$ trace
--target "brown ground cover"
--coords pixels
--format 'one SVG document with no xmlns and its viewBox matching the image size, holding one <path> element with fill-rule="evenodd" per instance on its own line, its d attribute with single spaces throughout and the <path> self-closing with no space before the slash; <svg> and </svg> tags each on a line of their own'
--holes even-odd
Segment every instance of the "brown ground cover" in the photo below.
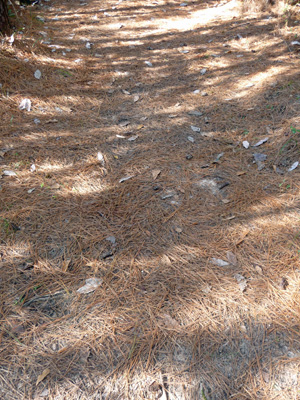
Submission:
<svg viewBox="0 0 300 400">
<path fill-rule="evenodd" d="M 264 12 L 243 12 L 234 2 L 169 1 L 51 1 L 21 10 L 16 5 L 14 21 L 17 27 L 13 42 L 3 37 L 0 46 L 0 300 L 0 397 L 7 400 L 32 399 L 208 399 L 299 399 L 300 325 L 300 215 L 300 167 L 288 171 L 299 159 L 300 107 L 299 57 L 297 44 L 300 21 L 296 5 L 279 14 L 270 8 Z M 101 285 L 86 295 L 78 292 L 88 278 L 98 278 Z M 19 110 L 19 103 L 26 98 L 31 100 L 31 111 Z M 38 80 L 34 75 L 37 69 L 42 73 Z"/>
</svg>

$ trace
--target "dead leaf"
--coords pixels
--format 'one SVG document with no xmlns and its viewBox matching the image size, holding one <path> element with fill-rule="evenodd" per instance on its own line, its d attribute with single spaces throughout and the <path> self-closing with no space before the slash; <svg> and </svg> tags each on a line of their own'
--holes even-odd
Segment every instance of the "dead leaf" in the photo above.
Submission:
<svg viewBox="0 0 300 400">
<path fill-rule="evenodd" d="M 159 175 L 160 175 L 161 171 L 162 170 L 156 169 L 152 171 L 152 176 L 154 181 Z"/>
<path fill-rule="evenodd" d="M 47 377 L 50 372 L 50 369 L 48 368 L 44 370 L 38 377 L 36 382 L 36 386 Z"/>
<path fill-rule="evenodd" d="M 62 269 L 63 272 L 66 272 L 67 271 L 69 266 L 71 262 L 71 259 L 66 259 L 68 260 L 63 260 L 61 269 Z"/>
<path fill-rule="evenodd" d="M 180 324 L 168 314 L 163 314 L 163 316 L 164 322 L 167 327 L 171 329 L 178 329 L 180 328 Z"/>
<path fill-rule="evenodd" d="M 102 279 L 96 278 L 90 278 L 86 279 L 86 284 L 82 287 L 77 290 L 77 292 L 83 294 L 87 294 L 91 292 L 95 291 L 95 289 L 103 283 Z"/>
<path fill-rule="evenodd" d="M 239 288 L 241 292 L 244 292 L 246 290 L 247 286 L 247 281 L 245 277 L 243 275 L 239 274 L 235 274 L 234 276 L 238 283 Z"/>
<path fill-rule="evenodd" d="M 256 265 L 255 268 L 256 272 L 258 272 L 261 276 L 263 273 L 262 268 L 260 266 Z"/>
<path fill-rule="evenodd" d="M 244 232 L 240 239 L 235 243 L 236 246 L 240 245 L 245 239 L 248 234 L 249 234 L 250 230 L 249 230 L 245 232 Z"/>
<path fill-rule="evenodd" d="M 279 284 L 279 288 L 283 290 L 287 290 L 285 289 L 287 288 L 289 284 L 287 279 L 284 277 L 282 278 L 281 279 Z"/>
<path fill-rule="evenodd" d="M 236 266 L 238 262 L 237 263 L 237 259 L 235 255 L 235 254 L 230 251 L 227 251 L 227 259 L 230 264 L 234 266 Z"/>
<path fill-rule="evenodd" d="M 47 124 L 52 123 L 56 123 L 59 121 L 56 119 L 52 119 L 48 120 L 45 122 Z"/>
<path fill-rule="evenodd" d="M 138 125 L 137 130 L 140 130 L 145 126 L 141 124 L 142 125 Z"/>
<path fill-rule="evenodd" d="M 170 266 L 172 264 L 170 259 L 167 255 L 163 255 L 161 259 L 161 263 L 164 265 L 168 265 Z"/>
<path fill-rule="evenodd" d="M 216 258 L 212 258 L 211 261 L 211 263 L 217 266 L 221 267 L 228 266 L 229 264 L 229 263 L 221 259 Z"/>
<path fill-rule="evenodd" d="M 178 233 L 182 233 L 183 230 L 181 229 L 183 228 L 177 227 L 176 226 L 175 231 Z"/>
<path fill-rule="evenodd" d="M 241 176 L 246 174 L 246 172 L 244 171 L 239 171 L 238 173 L 237 171 L 237 176 Z"/>
</svg>

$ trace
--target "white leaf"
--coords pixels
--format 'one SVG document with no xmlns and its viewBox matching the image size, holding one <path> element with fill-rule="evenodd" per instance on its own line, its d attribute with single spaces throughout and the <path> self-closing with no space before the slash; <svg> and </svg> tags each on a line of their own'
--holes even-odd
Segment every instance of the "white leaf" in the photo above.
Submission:
<svg viewBox="0 0 300 400">
<path fill-rule="evenodd" d="M 32 164 L 30 168 L 30 172 L 32 172 L 36 171 L 36 167 L 35 164 Z"/>
<path fill-rule="evenodd" d="M 122 183 L 134 177 L 133 175 L 125 177 L 124 177 L 119 180 L 119 183 Z"/>
<path fill-rule="evenodd" d="M 228 266 L 229 264 L 229 263 L 221 259 L 216 258 L 212 258 L 211 261 L 211 263 L 217 266 L 224 267 L 224 266 Z"/>
<path fill-rule="evenodd" d="M 134 102 L 137 102 L 139 99 L 140 98 L 139 95 L 135 95 L 133 99 Z"/>
<path fill-rule="evenodd" d="M 124 89 L 122 89 L 122 92 L 127 95 L 128 95 L 132 94 L 128 91 Z"/>
<path fill-rule="evenodd" d="M 79 63 L 83 60 L 80 58 L 77 59 L 73 62 L 78 63 Z"/>
<path fill-rule="evenodd" d="M 153 65 L 151 62 L 147 61 L 145 61 L 145 63 L 147 66 L 152 67 Z"/>
<path fill-rule="evenodd" d="M 140 136 L 137 135 L 133 135 L 135 136 L 131 136 L 129 139 L 128 137 L 128 141 L 134 141 Z"/>
<path fill-rule="evenodd" d="M 248 141 L 243 141 L 242 143 L 244 148 L 248 149 L 250 145 Z"/>
<path fill-rule="evenodd" d="M 23 99 L 20 104 L 19 107 L 20 110 L 26 109 L 29 112 L 31 109 L 31 103 L 30 99 Z"/>
<path fill-rule="evenodd" d="M 103 154 L 100 152 L 97 153 L 97 157 L 98 161 L 102 164 L 103 167 L 105 163 L 105 162 Z"/>
<path fill-rule="evenodd" d="M 42 75 L 40 70 L 38 69 L 37 69 L 34 74 L 34 76 L 36 79 L 40 79 Z"/>
<path fill-rule="evenodd" d="M 90 42 L 87 42 L 85 47 L 88 49 L 91 49 L 92 45 Z"/>
<path fill-rule="evenodd" d="M 3 173 L 4 176 L 16 176 L 17 175 L 14 171 L 8 170 L 4 170 Z"/>
<path fill-rule="evenodd" d="M 266 139 L 263 139 L 259 141 L 255 144 L 254 143 L 253 147 L 257 147 L 263 144 L 268 141 L 269 138 L 264 138 Z"/>
<path fill-rule="evenodd" d="M 291 45 L 300 45 L 300 42 L 298 41 L 293 41 L 292 40 Z"/>
<path fill-rule="evenodd" d="M 36 189 L 34 188 L 30 189 L 28 191 L 29 195 L 30 194 Z"/>
<path fill-rule="evenodd" d="M 295 162 L 294 162 L 290 168 L 289 167 L 288 172 L 290 172 L 297 168 L 299 164 L 299 162 L 297 161 Z"/>
<path fill-rule="evenodd" d="M 201 75 L 203 75 L 208 71 L 206 70 L 208 69 L 204 68 L 200 70 Z"/>
<path fill-rule="evenodd" d="M 96 278 L 88 278 L 90 279 L 86 279 L 86 284 L 77 290 L 77 292 L 83 294 L 87 294 L 93 291 L 99 286 L 103 283 L 102 279 Z"/>
<path fill-rule="evenodd" d="M 244 276 L 243 276 L 240 274 L 235 274 L 234 276 L 237 281 L 241 292 L 244 292 L 246 290 L 247 286 L 247 281 Z"/>
<path fill-rule="evenodd" d="M 199 127 L 195 126 L 191 126 L 192 131 L 194 132 L 198 132 L 198 134 L 201 130 Z"/>
<path fill-rule="evenodd" d="M 188 136 L 187 139 L 192 143 L 196 142 L 195 141 L 193 137 L 192 136 Z"/>
<path fill-rule="evenodd" d="M 197 89 L 192 92 L 195 94 L 197 94 L 201 92 L 199 91 L 201 90 Z"/>
</svg>

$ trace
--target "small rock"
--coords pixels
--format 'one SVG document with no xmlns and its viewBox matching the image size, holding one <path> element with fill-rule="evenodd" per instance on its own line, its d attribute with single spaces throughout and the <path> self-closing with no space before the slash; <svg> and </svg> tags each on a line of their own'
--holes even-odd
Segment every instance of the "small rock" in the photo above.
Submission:
<svg viewBox="0 0 300 400">
<path fill-rule="evenodd" d="M 196 142 L 195 141 L 193 137 L 192 136 L 188 136 L 187 139 L 192 143 Z"/>
<path fill-rule="evenodd" d="M 208 93 L 204 91 L 201 92 L 201 96 L 205 97 L 203 96 L 208 96 Z"/>
<path fill-rule="evenodd" d="M 37 118 L 36 119 L 35 117 L 34 122 L 37 126 L 40 122 L 41 121 Z"/>
<path fill-rule="evenodd" d="M 186 158 L 187 160 L 191 160 L 193 157 L 194 156 L 189 154 L 185 156 L 187 157 Z"/>
<path fill-rule="evenodd" d="M 206 70 L 208 69 L 204 68 L 200 70 L 200 74 L 203 75 L 208 71 Z"/>
</svg>

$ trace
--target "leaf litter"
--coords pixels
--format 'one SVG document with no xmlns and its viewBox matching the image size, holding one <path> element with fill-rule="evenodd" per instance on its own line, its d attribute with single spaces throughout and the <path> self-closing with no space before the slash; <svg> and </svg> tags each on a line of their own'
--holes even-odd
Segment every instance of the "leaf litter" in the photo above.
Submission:
<svg viewBox="0 0 300 400">
<path fill-rule="evenodd" d="M 264 25 L 255 20 L 241 28 L 238 24 L 250 22 L 243 16 L 226 21 L 226 38 L 223 21 L 214 20 L 214 30 L 202 29 L 202 18 L 197 18 L 197 29 L 183 30 L 178 23 L 172 33 L 162 23 L 159 42 L 148 34 L 146 24 L 157 24 L 160 18 L 171 23 L 170 5 L 155 3 L 155 19 L 151 23 L 140 1 L 135 4 L 136 16 L 120 4 L 105 3 L 101 14 L 91 3 L 75 18 L 81 28 L 73 38 L 71 25 L 50 25 L 51 38 L 62 45 L 54 53 L 40 44 L 40 33 L 33 42 L 25 29 L 20 40 L 16 32 L 12 58 L 4 51 L 4 69 L 0 69 L 2 133 L 1 147 L 14 149 L 4 154 L 2 170 L 16 171 L 18 179 L 2 179 L 0 193 L 3 206 L 0 216 L 2 280 L 6 283 L 1 292 L 6 301 L 3 318 L 6 326 L 14 318 L 22 318 L 23 334 L 14 338 L 4 331 L 1 350 L 2 380 L 0 397 L 12 396 L 26 397 L 26 382 L 36 382 L 49 348 L 56 372 L 63 371 L 64 388 L 49 381 L 49 395 L 60 400 L 63 389 L 72 400 L 95 391 L 95 396 L 115 397 L 113 391 L 123 398 L 153 398 L 146 390 L 154 380 L 168 398 L 195 398 L 203 391 L 207 398 L 246 397 L 258 390 L 264 398 L 294 397 L 297 385 L 289 384 L 289 391 L 275 376 L 279 363 L 291 349 L 297 353 L 298 323 L 293 308 L 297 301 L 295 274 L 299 264 L 294 247 L 285 245 L 298 230 L 294 210 L 299 198 L 294 184 L 300 168 L 287 176 L 291 189 L 278 189 L 283 179 L 268 168 L 258 177 L 256 168 L 251 168 L 252 156 L 240 143 L 246 122 L 251 145 L 272 119 L 272 140 L 268 142 L 268 159 L 286 172 L 298 158 L 296 141 L 291 140 L 278 157 L 279 149 L 293 136 L 285 137 L 291 125 L 296 126 L 294 93 L 300 90 L 296 76 L 298 65 L 295 49 L 284 50 L 281 32 L 277 54 L 273 52 L 274 31 L 268 32 L 273 20 Z M 253 87 L 244 97 L 232 92 L 237 82 L 245 89 L 249 65 L 229 53 L 218 58 L 221 36 L 234 48 L 232 40 L 239 32 L 250 49 L 258 50 L 251 40 L 253 31 L 265 43 L 258 53 L 244 52 L 251 65 L 251 76 L 272 69 L 272 81 L 279 84 Z M 92 296 L 75 294 L 87 277 L 99 274 L 105 277 L 105 284 Z M 13 305 L 16 292 L 35 297 L 36 310 Z M 29 97 L 34 103 L 30 116 L 18 111 L 20 96 Z M 197 144 L 191 146 L 184 134 L 192 124 L 205 132 L 197 133 Z M 88 37 L 98 53 L 77 48 L 81 37 Z M 59 14 L 59 24 L 66 9 L 74 15 L 74 6 L 71 1 L 58 12 L 53 2 L 51 15 Z M 137 143 L 126 140 L 136 133 L 141 118 L 147 121 Z M 146 47 L 152 49 L 154 69 L 144 65 Z M 218 254 L 229 266 L 220 267 L 210 262 L 210 254 Z M 69 384 L 74 377 L 87 380 L 88 390 Z M 280 63 L 280 75 L 273 67 L 286 55 L 293 58 L 292 64 Z M 80 348 L 91 345 L 90 356 L 80 362 Z M 72 75 L 52 74 L 62 61 L 61 68 L 70 68 Z M 37 81 L 30 66 L 40 66 L 43 79 Z M 269 370 L 270 384 L 263 386 L 261 369 Z M 290 290 L 279 289 L 281 276 L 286 276 Z M 118 184 L 119 177 L 137 176 L 129 184 Z M 10 373 L 12 358 L 23 380 Z M 132 132 L 118 124 L 121 118 L 131 122 Z M 199 4 L 188 3 L 191 12 L 204 12 Z M 226 193 L 219 190 L 220 182 L 231 182 Z M 62 288 L 65 294 L 60 301 L 51 295 Z M 94 371 L 105 382 L 98 391 Z M 132 18 L 123 31 L 117 30 L 128 16 Z M 32 266 L 16 275 L 23 261 Z M 178 53 L 182 41 L 191 52 Z M 116 6 L 115 12 L 106 13 L 104 30 L 103 11 Z M 106 238 L 114 235 L 118 238 L 118 247 Z M 210 161 L 222 153 L 227 155 L 217 163 Z M 144 101 L 134 105 L 135 96 L 144 96 Z M 231 274 L 236 270 L 244 278 L 239 281 Z M 136 37 L 142 23 L 145 36 Z M 151 174 L 157 169 L 164 172 L 158 178 Z M 191 23 L 192 14 L 185 14 L 185 23 Z M 283 76 L 293 81 L 293 89 L 284 81 Z M 198 108 L 205 116 L 187 112 Z M 72 48 L 72 53 L 62 56 L 67 46 Z M 210 357 L 204 357 L 205 350 L 214 349 Z M 211 73 L 200 76 L 204 65 Z M 30 369 L 24 367 L 24 359 L 30 359 Z M 133 77 L 142 85 L 133 87 Z M 179 347 L 183 355 L 178 359 L 176 351 Z M 246 378 L 240 386 L 241 370 Z M 76 82 L 83 87 L 79 90 L 72 86 Z M 239 261 L 225 251 L 229 248 Z M 15 232 L 13 222 L 22 229 Z M 224 97 L 231 97 L 230 103 L 224 102 Z M 266 108 L 266 99 L 274 109 Z M 288 332 L 293 319 L 293 333 Z M 96 156 L 100 147 L 103 157 Z M 34 163 L 37 171 L 29 172 Z M 124 139 L 116 141 L 116 133 Z M 98 21 L 90 19 L 97 13 Z M 41 64 L 34 63 L 40 55 Z M 34 23 L 29 33 L 34 35 Z M 107 95 L 108 87 L 115 91 Z M 121 92 L 126 87 L 130 95 Z"/>
</svg>

